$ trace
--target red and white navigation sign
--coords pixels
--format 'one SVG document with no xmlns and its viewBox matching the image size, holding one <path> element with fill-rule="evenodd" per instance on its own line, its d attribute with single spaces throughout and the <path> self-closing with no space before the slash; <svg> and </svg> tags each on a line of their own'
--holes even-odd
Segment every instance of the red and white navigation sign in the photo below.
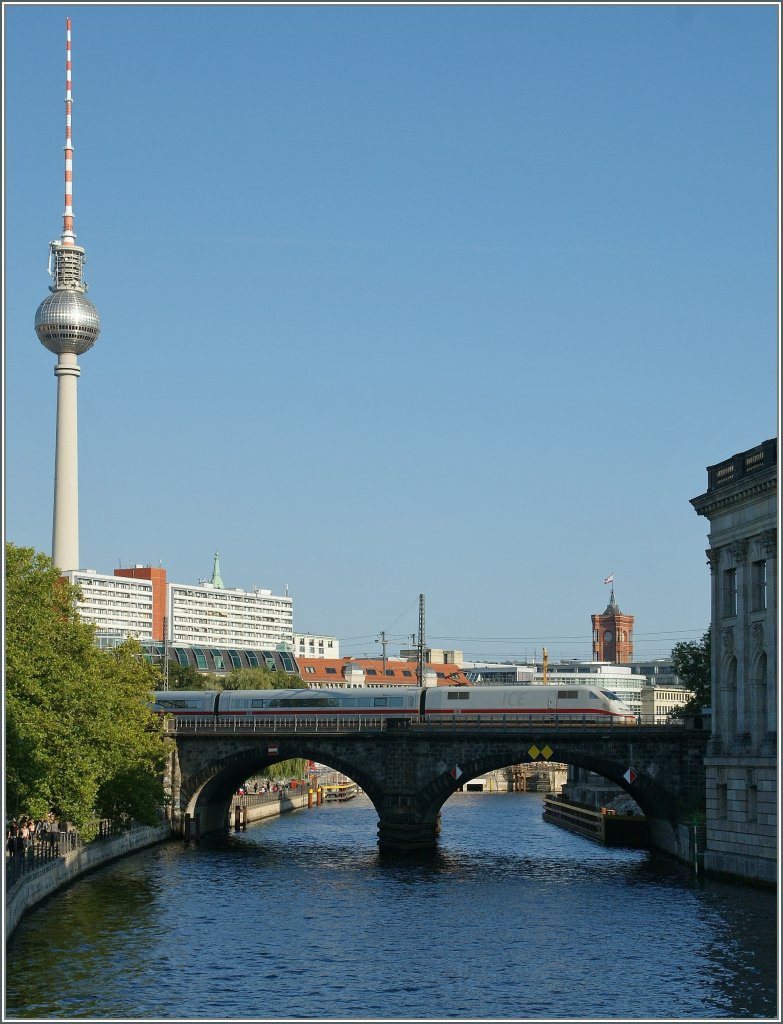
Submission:
<svg viewBox="0 0 783 1024">
<path fill-rule="evenodd" d="M 463 773 L 462 769 L 458 765 L 454 765 L 456 766 L 449 772 L 455 780 L 459 779 Z"/>
<path fill-rule="evenodd" d="M 637 777 L 637 773 L 633 768 L 629 767 L 629 768 L 624 774 L 623 778 L 630 784 L 634 782 Z"/>
</svg>

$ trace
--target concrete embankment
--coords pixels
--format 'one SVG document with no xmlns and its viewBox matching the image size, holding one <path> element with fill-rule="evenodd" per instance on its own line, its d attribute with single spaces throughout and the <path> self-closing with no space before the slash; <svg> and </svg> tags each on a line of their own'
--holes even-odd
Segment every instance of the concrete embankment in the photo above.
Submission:
<svg viewBox="0 0 783 1024">
<path fill-rule="evenodd" d="M 26 873 L 7 890 L 5 910 L 5 939 L 9 938 L 26 912 L 57 891 L 68 886 L 81 876 L 112 861 L 173 838 L 169 823 L 154 827 L 140 828 L 113 838 L 95 841 Z M 250 823 L 308 806 L 308 794 L 304 792 L 278 799 L 255 802 L 253 798 L 238 798 L 232 803 L 230 820 L 232 828 L 235 818 L 235 808 L 239 806 L 245 823 Z"/>
<path fill-rule="evenodd" d="M 252 823 L 287 812 L 308 807 L 308 796 L 307 791 L 295 794 L 287 794 L 283 797 L 271 800 L 252 796 L 236 797 L 232 803 L 229 821 L 230 827 L 235 827 L 237 809 L 240 813 L 240 821 L 246 824 Z M 316 807 L 316 798 L 314 793 L 311 798 Z"/>
<path fill-rule="evenodd" d="M 82 875 L 109 862 L 167 840 L 171 837 L 170 825 L 166 824 L 154 827 L 139 828 L 118 836 L 93 842 L 24 874 L 7 892 L 5 911 L 5 938 L 9 938 L 27 910 L 62 888 L 66 887 Z"/>
</svg>

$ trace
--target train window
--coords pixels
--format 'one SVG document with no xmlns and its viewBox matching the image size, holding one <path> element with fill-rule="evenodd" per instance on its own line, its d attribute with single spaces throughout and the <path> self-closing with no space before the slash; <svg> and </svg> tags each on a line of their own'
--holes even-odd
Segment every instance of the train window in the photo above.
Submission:
<svg viewBox="0 0 783 1024">
<path fill-rule="evenodd" d="M 399 707 L 403 707 L 403 698 L 395 696 L 388 698 L 388 702 L 389 706 Z"/>
<path fill-rule="evenodd" d="M 618 696 L 614 692 L 610 691 L 602 690 L 603 695 L 607 697 L 612 700 L 619 700 Z"/>
<path fill-rule="evenodd" d="M 270 704 L 267 700 L 259 699 L 253 699 L 250 703 L 250 708 L 257 708 L 266 707 Z"/>
<path fill-rule="evenodd" d="M 589 691 L 589 699 L 592 700 L 598 700 L 600 699 L 598 695 L 593 691 Z"/>
<path fill-rule="evenodd" d="M 339 707 L 340 702 L 338 698 L 320 697 L 303 698 L 272 699 L 268 702 L 270 707 L 289 708 L 300 708 L 304 709 L 318 707 Z"/>
<path fill-rule="evenodd" d="M 377 707 L 382 706 L 387 706 L 387 697 L 374 697 L 373 700 L 373 706 Z"/>
<path fill-rule="evenodd" d="M 559 690 L 557 695 L 558 699 L 578 699 L 578 690 Z"/>
<path fill-rule="evenodd" d="M 174 699 L 159 699 L 156 703 L 163 708 L 172 709 L 179 709 L 198 708 L 198 702 L 194 700 Z"/>
<path fill-rule="evenodd" d="M 447 699 L 452 700 L 469 699 L 470 693 L 466 690 L 459 690 L 455 691 L 449 691 L 447 695 Z"/>
<path fill-rule="evenodd" d="M 354 707 L 357 703 L 356 699 L 352 698 L 341 698 L 340 703 L 342 707 Z"/>
</svg>

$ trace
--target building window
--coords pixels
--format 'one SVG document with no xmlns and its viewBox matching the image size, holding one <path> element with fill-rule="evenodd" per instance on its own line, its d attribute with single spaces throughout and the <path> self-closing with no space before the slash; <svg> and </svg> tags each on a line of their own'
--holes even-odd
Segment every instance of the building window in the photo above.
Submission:
<svg viewBox="0 0 783 1024">
<path fill-rule="evenodd" d="M 729 617 L 737 615 L 737 570 L 733 568 L 724 571 L 723 580 L 723 615 Z"/>
<path fill-rule="evenodd" d="M 762 611 L 767 609 L 767 565 L 766 560 L 752 562 L 752 611 Z"/>
</svg>

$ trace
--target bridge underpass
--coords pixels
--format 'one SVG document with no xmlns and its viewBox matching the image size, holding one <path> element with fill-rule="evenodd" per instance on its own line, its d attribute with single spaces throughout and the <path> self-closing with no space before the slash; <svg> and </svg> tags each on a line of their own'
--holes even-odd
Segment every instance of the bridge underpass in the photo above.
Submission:
<svg viewBox="0 0 783 1024">
<path fill-rule="evenodd" d="M 378 812 L 378 843 L 382 850 L 418 850 L 436 847 L 442 806 L 456 790 L 477 776 L 515 764 L 549 760 L 587 769 L 618 785 L 637 802 L 647 818 L 652 845 L 686 862 L 693 862 L 693 823 L 703 817 L 705 798 L 704 752 L 709 733 L 680 726 L 656 726 L 494 725 L 414 724 L 407 728 L 386 727 L 387 722 L 337 723 L 272 723 L 238 720 L 226 723 L 172 719 L 167 722 L 167 734 L 174 742 L 167 781 L 175 833 L 182 834 L 186 814 L 198 822 L 200 833 L 226 830 L 232 795 L 245 779 L 277 762 L 295 758 L 313 759 L 346 774 L 360 785 Z"/>
</svg>

